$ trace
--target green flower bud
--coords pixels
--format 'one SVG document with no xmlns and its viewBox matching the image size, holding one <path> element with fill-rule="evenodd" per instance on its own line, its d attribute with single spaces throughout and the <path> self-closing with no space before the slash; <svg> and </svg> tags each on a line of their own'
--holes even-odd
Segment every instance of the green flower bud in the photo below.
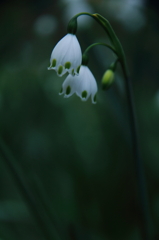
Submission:
<svg viewBox="0 0 159 240">
<path fill-rule="evenodd" d="M 102 78 L 102 86 L 103 90 L 109 89 L 112 84 L 113 84 L 114 80 L 114 75 L 115 75 L 113 71 L 111 69 L 107 69 Z"/>
</svg>

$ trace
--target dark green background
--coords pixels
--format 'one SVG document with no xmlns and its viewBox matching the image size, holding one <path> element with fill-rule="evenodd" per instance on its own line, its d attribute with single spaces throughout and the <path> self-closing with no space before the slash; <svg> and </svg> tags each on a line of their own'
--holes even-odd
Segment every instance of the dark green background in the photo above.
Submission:
<svg viewBox="0 0 159 240">
<path fill-rule="evenodd" d="M 54 71 L 47 71 L 51 52 L 56 43 L 66 34 L 67 22 L 63 18 L 70 5 L 60 1 L 48 0 L 46 1 L 2 1 L 0 8 L 0 117 L 0 129 L 2 138 L 15 159 L 14 165 L 21 169 L 21 176 L 31 192 L 42 217 L 53 237 L 52 239 L 58 240 L 56 234 L 60 235 L 60 240 L 140 240 L 139 223 L 139 214 L 135 172 L 134 168 L 128 112 L 124 81 L 120 67 L 117 69 L 114 86 L 106 92 L 102 91 L 100 82 L 103 74 L 114 59 L 113 53 L 99 46 L 91 50 L 89 66 L 97 81 L 99 89 L 97 97 L 97 104 L 93 105 L 90 100 L 83 102 L 76 96 L 66 99 L 58 94 L 65 76 L 59 79 Z M 103 0 L 91 0 L 87 2 L 92 9 L 92 13 L 97 12 L 101 14 L 109 20 L 121 42 L 125 51 L 132 81 L 139 128 L 141 151 L 145 171 L 154 230 L 154 234 L 159 237 L 159 99 L 158 62 L 159 48 L 158 11 L 157 7 L 147 3 L 144 8 L 140 7 L 139 12 L 144 16 L 145 22 L 141 28 L 135 28 L 140 22 L 135 14 L 133 18 L 124 22 L 119 20 L 116 15 L 125 7 L 124 1 L 111 1 L 113 3 L 110 8 L 110 1 Z M 0 240 L 45 240 L 42 230 L 21 191 L 1 152 L 0 155 Z M 81 45 L 82 51 L 91 44 L 98 41 L 108 41 L 105 32 L 93 20 L 89 21 L 87 16 L 84 26 L 81 22 L 77 35 Z M 38 19 L 49 15 L 54 17 L 56 28 L 51 34 L 40 34 L 36 28 Z M 117 2 L 121 6 L 115 6 Z"/>
</svg>

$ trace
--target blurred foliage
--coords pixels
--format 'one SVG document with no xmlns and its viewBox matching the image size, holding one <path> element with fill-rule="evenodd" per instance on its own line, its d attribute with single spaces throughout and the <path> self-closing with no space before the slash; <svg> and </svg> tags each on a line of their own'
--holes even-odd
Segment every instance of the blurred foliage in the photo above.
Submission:
<svg viewBox="0 0 159 240">
<path fill-rule="evenodd" d="M 124 83 L 120 66 L 116 74 L 116 81 L 112 88 L 105 92 L 101 90 L 100 79 L 115 57 L 108 51 L 99 46 L 90 51 L 90 62 L 89 66 L 97 80 L 99 88 L 97 105 L 92 105 L 90 100 L 84 103 L 75 96 L 65 99 L 58 95 L 64 77 L 58 78 L 55 72 L 47 70 L 52 49 L 58 40 L 66 34 L 67 22 L 73 15 L 80 11 L 98 12 L 107 18 L 111 23 L 125 50 L 133 85 L 139 125 L 140 139 L 150 201 L 150 206 L 156 237 L 159 236 L 159 168 L 159 86 L 158 77 L 159 73 L 158 62 L 159 49 L 158 44 L 159 39 L 158 20 L 157 13 L 145 3 L 134 5 L 127 7 L 128 1 L 93 0 L 85 1 L 11 1 L 1 1 L 0 14 L 1 18 L 0 25 L 1 29 L 0 52 L 1 50 L 0 67 L 0 123 L 1 135 L 16 160 L 16 164 L 21 169 L 23 178 L 33 195 L 41 211 L 45 213 L 50 223 L 60 235 L 61 240 L 67 239 L 78 240 L 140 240 L 138 214 L 136 182 L 132 153 L 129 120 Z M 44 239 L 40 229 L 22 194 L 18 187 L 12 174 L 0 152 L 0 240 Z M 89 44 L 107 39 L 102 29 L 94 22 L 86 17 L 84 21 L 80 21 L 77 35 L 83 51 Z"/>
</svg>

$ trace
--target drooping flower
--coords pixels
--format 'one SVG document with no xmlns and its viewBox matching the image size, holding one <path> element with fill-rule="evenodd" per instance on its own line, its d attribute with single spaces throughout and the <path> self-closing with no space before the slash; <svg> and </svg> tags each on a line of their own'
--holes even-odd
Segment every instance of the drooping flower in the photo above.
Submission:
<svg viewBox="0 0 159 240">
<path fill-rule="evenodd" d="M 82 60 L 82 54 L 80 46 L 75 34 L 69 33 L 61 39 L 56 45 L 53 50 L 51 54 L 50 63 L 50 67 L 47 69 L 50 70 L 54 69 L 57 73 L 60 76 L 64 75 L 67 72 L 72 75 L 77 75 L 79 72 L 80 67 Z"/>
<path fill-rule="evenodd" d="M 83 65 L 81 65 L 79 73 L 79 75 L 71 76 L 73 75 L 68 75 L 64 82 L 63 81 L 61 92 L 59 93 L 61 96 L 63 93 L 65 98 L 72 96 L 75 92 L 76 94 L 76 95 L 80 97 L 82 101 L 85 101 L 91 96 L 92 103 L 95 104 L 96 102 L 96 98 L 97 90 L 98 90 L 96 81 L 93 75 L 87 66 Z"/>
</svg>

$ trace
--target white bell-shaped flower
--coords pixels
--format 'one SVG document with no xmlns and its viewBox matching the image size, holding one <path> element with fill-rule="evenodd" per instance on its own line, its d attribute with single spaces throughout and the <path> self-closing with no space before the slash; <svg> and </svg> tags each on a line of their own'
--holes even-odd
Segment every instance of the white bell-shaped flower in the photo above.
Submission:
<svg viewBox="0 0 159 240">
<path fill-rule="evenodd" d="M 85 101 L 91 96 L 92 103 L 95 104 L 96 102 L 96 98 L 97 90 L 98 90 L 96 81 L 93 75 L 87 66 L 83 65 L 81 65 L 79 73 L 79 75 L 71 76 L 73 75 L 68 75 L 62 85 L 62 89 L 60 93 L 58 94 L 65 94 L 64 97 L 68 97 L 73 96 L 71 95 L 75 93 L 82 99 L 80 100 Z"/>
<path fill-rule="evenodd" d="M 61 91 L 60 91 L 59 95 L 65 94 L 64 95 L 64 97 L 67 98 L 73 95 L 76 91 L 76 82 L 77 82 L 76 80 L 79 75 L 71 76 L 73 75 L 68 75 L 62 85 Z"/>
<path fill-rule="evenodd" d="M 57 73 L 60 76 L 64 75 L 67 72 L 72 75 L 76 75 L 80 72 L 79 71 L 82 59 L 82 54 L 80 46 L 78 41 L 76 37 L 76 35 L 69 33 L 59 41 L 56 45 L 51 54 L 50 63 L 50 67 L 47 69 L 50 70 L 54 69 Z"/>
</svg>

